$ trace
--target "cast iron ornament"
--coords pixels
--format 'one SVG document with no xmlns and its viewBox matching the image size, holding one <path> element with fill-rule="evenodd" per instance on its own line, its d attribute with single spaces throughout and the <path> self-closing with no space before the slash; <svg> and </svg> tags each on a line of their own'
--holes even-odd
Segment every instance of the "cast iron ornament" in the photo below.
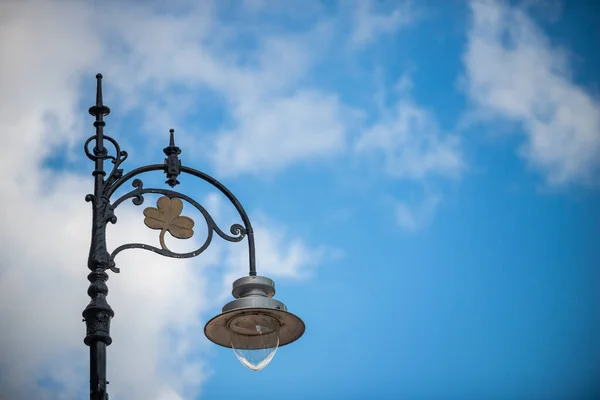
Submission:
<svg viewBox="0 0 600 400">
<path fill-rule="evenodd" d="M 215 233 L 227 241 L 238 242 L 247 237 L 249 254 L 249 276 L 256 276 L 254 239 L 252 227 L 247 214 L 238 200 L 224 185 L 211 176 L 192 168 L 183 166 L 179 157 L 181 149 L 175 145 L 174 130 L 170 130 L 169 144 L 164 150 L 166 157 L 162 163 L 143 166 L 126 173 L 120 166 L 128 157 L 127 152 L 122 150 L 116 140 L 104 134 L 105 123 L 103 119 L 111 110 L 103 104 L 102 85 L 102 74 L 97 74 L 96 104 L 89 109 L 89 113 L 95 117 L 96 134 L 87 139 L 84 144 L 84 151 L 87 157 L 94 162 L 94 192 L 85 198 L 92 206 L 92 225 L 91 240 L 88 262 L 90 284 L 88 291 L 91 301 L 82 313 L 86 326 L 86 336 L 83 342 L 90 347 L 90 400 L 108 400 L 106 374 L 106 346 L 111 345 L 110 320 L 115 314 L 106 299 L 108 292 L 108 270 L 118 274 L 115 258 L 123 250 L 136 248 L 151 251 L 171 258 L 188 258 L 198 256 L 209 246 Z M 145 188 L 138 176 L 153 171 L 162 171 L 167 177 L 166 183 L 172 188 L 180 183 L 177 178 L 183 173 L 196 177 L 210 184 L 224 194 L 237 210 L 242 220 L 242 224 L 234 224 L 229 228 L 231 236 L 220 229 L 203 206 L 185 194 L 173 190 L 158 188 Z M 157 208 L 146 208 L 144 212 L 146 225 L 153 229 L 162 229 L 159 236 L 160 248 L 148 244 L 132 243 L 124 244 L 109 252 L 106 243 L 106 224 L 118 222 L 115 211 L 122 202 L 130 198 L 137 207 L 144 202 L 144 195 L 149 193 L 164 195 L 158 201 Z M 167 231 L 175 237 L 183 239 L 193 237 L 194 220 L 179 215 L 183 206 L 182 201 L 189 203 L 201 213 L 207 225 L 207 237 L 198 249 L 185 253 L 179 253 L 169 250 L 164 241 L 164 236 Z M 133 189 L 112 202 L 110 197 L 127 182 L 131 182 Z M 109 152 L 104 143 L 111 143 L 115 152 Z M 104 164 L 108 160 L 113 166 L 107 171 Z"/>
<path fill-rule="evenodd" d="M 90 400 L 108 400 L 106 373 L 106 349 L 112 342 L 110 335 L 110 322 L 115 313 L 107 302 L 108 288 L 106 284 L 109 277 L 107 271 L 120 272 L 114 260 L 120 252 L 129 249 L 142 249 L 173 258 L 189 258 L 198 256 L 208 248 L 215 234 L 228 242 L 239 242 L 247 237 L 249 264 L 249 276 L 234 281 L 232 293 L 235 299 L 224 306 L 221 314 L 207 322 L 204 330 L 208 339 L 221 346 L 232 347 L 231 334 L 237 334 L 236 339 L 240 350 L 252 350 L 261 346 L 259 337 L 255 335 L 248 336 L 230 329 L 230 325 L 242 320 L 256 324 L 255 317 L 274 321 L 279 332 L 278 341 L 280 347 L 296 340 L 304 333 L 305 326 L 301 319 L 289 312 L 283 303 L 272 298 L 275 293 L 273 280 L 256 275 L 254 235 L 248 215 L 236 197 L 218 180 L 196 169 L 184 166 L 179 158 L 182 150 L 175 145 L 174 130 L 169 131 L 169 145 L 163 150 L 166 156 L 162 163 L 143 166 L 126 173 L 120 166 L 128 157 L 127 152 L 121 150 L 116 140 L 104 134 L 105 123 L 102 119 L 110 113 L 110 109 L 102 103 L 102 74 L 97 74 L 96 104 L 88 110 L 95 119 L 96 134 L 85 141 L 84 150 L 87 157 L 94 162 L 94 192 L 85 198 L 92 206 L 92 232 L 88 263 L 90 284 L 87 292 L 91 299 L 82 314 L 87 327 L 84 343 L 90 347 Z M 143 205 L 145 194 L 161 194 L 156 207 L 148 207 L 143 210 L 145 226 L 160 231 L 159 238 L 160 248 L 144 243 L 129 243 L 121 245 L 109 252 L 106 242 L 106 228 L 108 223 L 117 224 L 115 211 L 124 201 L 130 199 L 135 206 Z M 177 178 L 183 173 L 190 175 L 208 183 L 221 192 L 237 210 L 242 222 L 231 225 L 228 234 L 221 229 L 203 206 L 188 196 L 172 189 L 180 183 Z M 193 237 L 195 223 L 191 218 L 181 215 L 184 201 L 200 212 L 207 226 L 206 238 L 197 249 L 184 253 L 172 252 L 165 243 L 166 231 L 179 240 Z M 171 189 L 155 188 L 145 188 L 139 176 L 152 171 L 162 171 L 167 177 L 166 183 Z M 131 182 L 132 189 L 111 202 L 112 195 L 127 182 Z M 108 174 L 104 167 L 105 160 L 113 164 Z M 105 146 L 105 141 L 114 146 L 114 152 L 109 152 Z"/>
<path fill-rule="evenodd" d="M 164 237 L 167 231 L 173 236 L 180 239 L 190 239 L 193 235 L 194 221 L 188 217 L 180 215 L 183 209 L 183 203 L 180 199 L 163 196 L 157 200 L 157 208 L 149 207 L 144 210 L 145 217 L 144 222 L 147 227 L 154 229 L 161 230 L 159 237 L 159 241 L 163 250 L 169 250 L 165 244 Z"/>
</svg>

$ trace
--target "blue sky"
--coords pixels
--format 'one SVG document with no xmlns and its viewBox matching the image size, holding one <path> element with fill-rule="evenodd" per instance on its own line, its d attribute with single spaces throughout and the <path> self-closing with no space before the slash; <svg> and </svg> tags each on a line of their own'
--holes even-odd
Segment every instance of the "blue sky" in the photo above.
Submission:
<svg viewBox="0 0 600 400">
<path fill-rule="evenodd" d="M 270 365 L 256 374 L 241 365 L 230 350 L 215 347 L 203 337 L 202 327 L 228 299 L 232 281 L 248 272 L 245 245 L 215 241 L 198 260 L 167 260 L 144 251 L 123 252 L 117 260 L 121 273 L 111 275 L 109 301 L 115 310 L 109 358 L 110 399 L 232 399 L 240 396 L 281 399 L 590 399 L 600 397 L 600 247 L 599 170 L 600 162 L 599 9 L 594 2 L 524 1 L 234 1 L 66 2 L 4 1 L 0 6 L 0 129 L 9 146 L 0 164 L 7 171 L 2 179 L 4 229 L 0 230 L 0 316 L 4 322 L 0 339 L 0 395 L 13 399 L 84 399 L 87 391 L 87 351 L 80 314 L 87 302 L 86 262 L 91 211 L 82 198 L 92 190 L 91 165 L 80 148 L 94 130 L 87 109 L 94 102 L 96 72 L 104 73 L 105 102 L 112 110 L 105 129 L 130 155 L 123 168 L 162 162 L 170 128 L 174 128 L 184 164 L 216 176 L 238 196 L 255 225 L 259 274 L 275 279 L 278 298 L 307 323 L 306 335 L 297 342 L 279 350 Z M 143 226 L 142 208 L 125 203 L 118 210 L 119 223 L 109 228 L 109 247 L 136 241 L 157 244 L 156 234 Z M 238 221 L 231 206 L 208 186 L 183 177 L 180 190 L 202 202 L 222 228 Z M 203 241 L 201 222 L 191 243 L 168 242 L 176 249 L 190 249 Z M 162 175 L 144 176 L 145 186 L 165 187 Z M 157 200 L 148 195 L 144 208 Z"/>
</svg>

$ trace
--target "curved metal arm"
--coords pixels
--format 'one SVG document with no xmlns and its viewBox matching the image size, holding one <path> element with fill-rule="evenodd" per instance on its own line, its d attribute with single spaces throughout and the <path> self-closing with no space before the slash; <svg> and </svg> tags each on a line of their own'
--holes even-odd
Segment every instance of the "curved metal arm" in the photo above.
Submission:
<svg viewBox="0 0 600 400">
<path fill-rule="evenodd" d="M 198 170 L 189 167 L 181 166 L 181 172 L 195 176 L 207 182 L 222 192 L 227 197 L 237 210 L 243 222 L 246 232 L 248 242 L 249 260 L 249 276 L 256 276 L 255 246 L 253 229 L 249 217 L 238 199 L 224 185 L 214 178 Z"/>
<path fill-rule="evenodd" d="M 145 166 L 139 167 L 127 173 L 117 180 L 105 190 L 105 194 L 109 199 L 117 189 L 132 178 L 143 173 L 155 171 L 164 171 L 164 164 L 150 164 Z"/>
<path fill-rule="evenodd" d="M 120 246 L 111 253 L 111 261 L 120 251 L 130 248 L 142 248 L 166 256 L 178 258 L 187 258 L 196 256 L 205 250 L 212 240 L 211 225 L 217 234 L 224 239 L 230 241 L 241 241 L 246 234 L 248 240 L 249 262 L 249 276 L 256 276 L 255 245 L 254 234 L 250 220 L 244 208 L 232 192 L 216 179 L 207 174 L 190 167 L 181 166 L 180 172 L 197 177 L 210 184 L 224 194 L 237 210 L 243 222 L 243 232 L 241 236 L 232 237 L 224 233 L 214 222 L 212 218 L 201 205 L 189 197 L 178 192 L 165 189 L 143 189 L 143 184 L 141 180 L 135 178 L 132 183 L 135 189 L 122 196 L 114 202 L 112 206 L 113 210 L 126 199 L 133 198 L 134 205 L 142 205 L 144 193 L 155 193 L 184 199 L 200 211 L 205 218 L 209 227 L 209 235 L 205 243 L 198 250 L 188 253 L 175 253 L 144 244 L 130 244 Z M 108 187 L 105 193 L 108 198 L 122 185 L 133 178 L 144 173 L 154 171 L 164 171 L 165 167 L 163 164 L 153 164 L 137 168 L 125 174 Z M 239 235 L 232 230 L 238 224 L 234 224 L 231 228 L 231 234 Z"/>
</svg>

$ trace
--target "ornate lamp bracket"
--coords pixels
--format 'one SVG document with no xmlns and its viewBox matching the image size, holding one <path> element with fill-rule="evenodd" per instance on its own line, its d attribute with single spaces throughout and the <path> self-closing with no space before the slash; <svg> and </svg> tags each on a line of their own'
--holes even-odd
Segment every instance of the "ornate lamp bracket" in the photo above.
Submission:
<svg viewBox="0 0 600 400">
<path fill-rule="evenodd" d="M 118 273 L 114 258 L 122 251 L 135 248 L 150 251 L 171 258 L 190 258 L 198 256 L 207 249 L 215 235 L 229 242 L 239 242 L 247 238 L 249 263 L 249 276 L 237 281 L 234 285 L 234 296 L 239 299 L 225 307 L 221 316 L 214 318 L 205 329 L 208 339 L 222 345 L 230 318 L 234 316 L 239 323 L 266 315 L 278 331 L 281 324 L 281 346 L 296 340 L 304 331 L 304 325 L 301 320 L 287 312 L 282 302 L 261 299 L 274 295 L 273 282 L 256 274 L 254 234 L 248 215 L 236 197 L 221 182 L 201 171 L 183 165 L 179 157 L 182 151 L 175 143 L 174 130 L 170 130 L 169 145 L 162 150 L 166 156 L 163 163 L 142 166 L 125 173 L 120 166 L 128 157 L 127 151 L 122 151 L 116 140 L 104 134 L 105 123 L 103 119 L 111 110 L 102 103 L 102 74 L 97 74 L 96 104 L 88 110 L 94 116 L 96 133 L 85 141 L 84 147 L 85 155 L 96 164 L 92 173 L 94 180 L 94 191 L 85 198 L 92 206 L 92 222 L 91 243 L 88 259 L 89 303 L 82 313 L 86 328 L 84 343 L 90 347 L 90 400 L 108 400 L 106 373 L 106 349 L 112 342 L 110 335 L 110 325 L 114 312 L 107 301 L 109 270 Z M 156 207 L 146 207 L 143 212 L 145 226 L 159 231 L 159 247 L 143 243 L 125 243 L 109 252 L 106 243 L 106 226 L 117 222 L 115 211 L 120 204 L 130 199 L 135 206 L 143 205 L 145 194 L 160 194 Z M 228 233 L 221 229 L 204 207 L 191 197 L 171 189 L 180 184 L 178 177 L 183 173 L 202 180 L 221 192 L 237 210 L 242 222 L 230 225 Z M 206 238 L 197 249 L 183 253 L 172 251 L 165 241 L 166 232 L 177 239 L 189 239 L 195 234 L 194 229 L 196 222 L 182 214 L 184 201 L 196 209 L 203 217 L 207 226 Z M 167 179 L 165 183 L 171 188 L 146 188 L 138 175 L 155 171 L 163 172 Z M 127 182 L 131 183 L 132 189 L 112 202 L 111 198 L 115 192 Z M 244 342 L 241 350 L 255 348 L 255 344 Z M 254 289 L 267 288 L 264 296 Z M 111 161 L 112 167 L 105 170 L 105 161 Z M 104 146 L 110 142 L 114 151 L 110 151 Z M 246 315 L 249 311 L 254 317 Z"/>
</svg>

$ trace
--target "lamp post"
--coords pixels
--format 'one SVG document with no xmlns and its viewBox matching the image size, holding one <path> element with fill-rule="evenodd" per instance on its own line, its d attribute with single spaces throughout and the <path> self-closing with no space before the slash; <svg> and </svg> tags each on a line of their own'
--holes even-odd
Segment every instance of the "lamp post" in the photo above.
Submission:
<svg viewBox="0 0 600 400">
<path fill-rule="evenodd" d="M 273 280 L 256 275 L 254 235 L 250 221 L 243 207 L 234 195 L 221 183 L 205 173 L 183 165 L 179 157 L 181 149 L 175 145 L 174 130 L 170 130 L 170 143 L 164 150 L 166 157 L 163 163 L 141 166 L 125 174 L 120 167 L 127 157 L 127 152 L 121 150 L 116 140 L 104 134 L 105 118 L 111 110 L 103 104 L 102 87 L 102 74 L 97 74 L 96 104 L 88 110 L 95 119 L 96 134 L 87 139 L 84 145 L 85 155 L 94 162 L 94 193 L 87 195 L 85 199 L 93 205 L 91 244 L 88 261 L 90 285 L 87 292 L 91 300 L 83 312 L 83 317 L 86 324 L 86 335 L 84 342 L 90 349 L 90 400 L 107 400 L 106 349 L 111 344 L 110 325 L 114 312 L 106 299 L 108 292 L 107 281 L 109 277 L 107 270 L 118 274 L 115 259 L 120 252 L 129 249 L 144 249 L 167 257 L 178 258 L 191 258 L 199 255 L 208 248 L 215 233 L 223 239 L 232 242 L 239 242 L 247 237 L 249 260 L 249 275 L 236 280 L 233 284 L 232 293 L 235 299 L 224 306 L 221 313 L 210 320 L 203 330 L 209 340 L 224 347 L 232 348 L 240 361 L 250 369 L 260 370 L 271 360 L 277 348 L 288 344 L 301 337 L 305 329 L 304 323 L 300 318 L 289 312 L 283 303 L 273 298 L 275 292 Z M 160 247 L 139 243 L 124 244 L 109 252 L 106 243 L 106 227 L 109 222 L 114 224 L 118 221 L 114 210 L 128 198 L 137 206 L 143 205 L 145 194 L 161 194 L 156 207 L 144 208 L 144 223 L 148 228 L 160 230 L 159 239 Z M 204 207 L 185 194 L 172 190 L 180 182 L 176 179 L 182 173 L 194 176 L 210 184 L 224 194 L 236 209 L 243 224 L 232 224 L 229 234 L 221 230 Z M 197 209 L 204 218 L 208 228 L 206 239 L 198 249 L 185 253 L 172 252 L 164 241 L 166 233 L 180 239 L 192 238 L 195 221 L 181 214 L 184 200 Z M 163 171 L 167 178 L 166 183 L 172 189 L 158 188 L 145 188 L 138 176 L 151 171 Z M 111 197 L 121 186 L 130 181 L 133 189 L 112 202 Z M 114 155 L 110 154 L 105 145 L 106 141 L 114 147 Z M 104 170 L 106 161 L 113 163 L 110 171 Z M 89 149 L 93 140 L 94 148 Z"/>
</svg>

